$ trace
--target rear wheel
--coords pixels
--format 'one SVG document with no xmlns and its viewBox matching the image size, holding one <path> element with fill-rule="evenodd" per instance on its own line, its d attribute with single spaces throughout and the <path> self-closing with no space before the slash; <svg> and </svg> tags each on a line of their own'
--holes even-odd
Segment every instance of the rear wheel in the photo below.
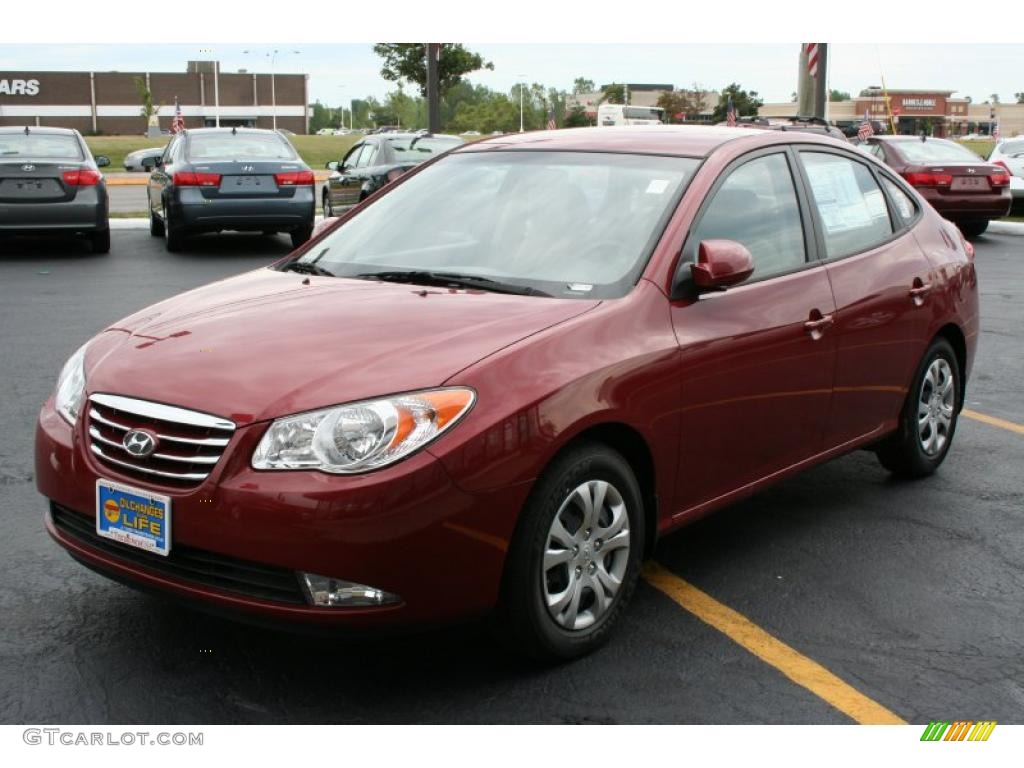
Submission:
<svg viewBox="0 0 1024 768">
<path fill-rule="evenodd" d="M 952 347 L 945 338 L 937 338 L 929 347 L 920 364 L 904 406 L 897 431 L 875 449 L 880 462 L 887 470 L 899 476 L 914 478 L 930 475 L 941 465 L 951 446 L 956 427 L 962 388 L 959 363 Z"/>
<path fill-rule="evenodd" d="M 294 230 L 290 233 L 291 241 L 293 249 L 299 247 L 305 243 L 311 238 L 313 230 L 313 226 L 305 226 L 300 229 Z"/>
<path fill-rule="evenodd" d="M 323 197 L 323 215 L 325 219 L 328 218 L 334 217 L 334 213 L 330 198 L 329 193 L 325 190 Z"/>
<path fill-rule="evenodd" d="M 956 222 L 965 238 L 971 239 L 979 236 L 985 232 L 990 221 L 984 220 L 969 220 Z"/>
<path fill-rule="evenodd" d="M 525 506 L 508 554 L 499 608 L 495 616 L 495 628 L 501 641 L 517 652 L 539 659 L 570 659 L 591 652 L 606 641 L 633 592 L 638 577 L 644 539 L 642 498 L 635 475 L 625 458 L 610 448 L 597 442 L 579 445 L 558 457 L 543 474 Z"/>
<path fill-rule="evenodd" d="M 107 229 L 97 231 L 90 234 L 89 238 L 92 251 L 97 254 L 107 254 L 110 250 L 110 231 L 108 227 Z"/>
<path fill-rule="evenodd" d="M 171 217 L 166 205 L 162 209 L 162 215 L 166 249 L 170 252 L 178 252 L 182 250 L 183 244 L 183 234 L 180 227 Z"/>
</svg>

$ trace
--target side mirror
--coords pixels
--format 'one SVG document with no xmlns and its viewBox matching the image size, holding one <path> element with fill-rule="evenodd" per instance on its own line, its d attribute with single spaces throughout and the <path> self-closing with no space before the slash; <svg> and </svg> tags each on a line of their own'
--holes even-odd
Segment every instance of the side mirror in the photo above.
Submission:
<svg viewBox="0 0 1024 768">
<path fill-rule="evenodd" d="M 98 155 L 94 158 L 98 167 L 106 167 L 110 165 L 110 160 L 108 156 L 102 155 Z"/>
<path fill-rule="evenodd" d="M 754 271 L 754 264 L 749 250 L 742 244 L 736 241 L 721 239 L 702 240 L 699 246 L 697 263 L 691 265 L 691 272 L 694 284 L 698 291 L 707 291 L 722 290 L 746 280 Z"/>
<path fill-rule="evenodd" d="M 325 164 L 325 168 L 332 171 L 338 171 L 339 167 L 339 161 L 330 161 Z"/>
</svg>

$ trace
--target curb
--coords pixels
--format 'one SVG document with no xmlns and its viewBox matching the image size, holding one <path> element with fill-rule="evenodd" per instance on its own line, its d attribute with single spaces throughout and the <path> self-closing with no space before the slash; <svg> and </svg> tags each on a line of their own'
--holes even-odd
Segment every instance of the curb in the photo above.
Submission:
<svg viewBox="0 0 1024 768">
<path fill-rule="evenodd" d="M 149 230 L 149 219 L 145 217 L 133 217 L 131 218 L 115 218 L 109 220 L 110 230 Z M 323 222 L 323 216 L 317 215 L 315 219 L 315 227 Z"/>
<path fill-rule="evenodd" d="M 991 221 L 987 230 L 987 233 L 1007 235 L 1024 236 L 1024 222 Z"/>
</svg>

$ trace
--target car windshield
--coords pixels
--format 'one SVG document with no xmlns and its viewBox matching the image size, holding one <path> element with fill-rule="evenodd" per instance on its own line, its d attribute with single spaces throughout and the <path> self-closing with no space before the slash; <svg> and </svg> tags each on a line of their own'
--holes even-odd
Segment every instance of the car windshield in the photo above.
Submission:
<svg viewBox="0 0 1024 768">
<path fill-rule="evenodd" d="M 981 158 L 969 150 L 954 142 L 938 139 L 928 139 L 924 141 L 914 139 L 895 142 L 897 150 L 911 163 L 956 162 L 981 162 Z"/>
<path fill-rule="evenodd" d="M 20 132 L 15 134 L 0 134 L 0 159 L 7 158 L 22 158 L 68 160 L 80 161 L 84 159 L 79 143 L 73 135 L 67 134 L 45 134 Z"/>
<path fill-rule="evenodd" d="M 188 157 L 192 160 L 297 160 L 297 155 L 289 142 L 277 133 L 253 133 L 242 131 L 235 133 L 225 132 L 195 133 L 189 135 L 188 144 Z"/>
<path fill-rule="evenodd" d="M 1024 153 L 1024 140 L 1018 141 L 1009 141 L 1005 142 L 999 146 L 1000 152 L 1004 155 L 1013 157 Z"/>
<path fill-rule="evenodd" d="M 464 143 L 458 139 L 427 138 L 421 137 L 410 137 L 402 139 L 389 139 L 389 143 L 399 162 L 411 161 L 422 161 L 435 154 L 439 154 Z"/>
<path fill-rule="evenodd" d="M 476 278 L 486 290 L 486 280 L 561 297 L 608 298 L 623 296 L 634 285 L 684 188 L 699 164 L 697 159 L 599 153 L 512 150 L 452 154 L 404 181 L 315 245 L 299 262 L 342 277 L 401 279 L 401 273 L 441 273 Z"/>
</svg>

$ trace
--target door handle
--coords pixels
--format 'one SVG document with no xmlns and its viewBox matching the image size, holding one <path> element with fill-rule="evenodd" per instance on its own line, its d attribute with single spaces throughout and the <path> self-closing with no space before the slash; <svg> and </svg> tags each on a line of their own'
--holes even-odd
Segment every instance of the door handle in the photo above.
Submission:
<svg viewBox="0 0 1024 768">
<path fill-rule="evenodd" d="M 919 279 L 915 279 L 913 287 L 909 291 L 909 295 L 916 306 L 922 306 L 926 297 L 933 287 L 932 282 L 924 283 Z"/>
<path fill-rule="evenodd" d="M 817 340 L 821 338 L 825 329 L 834 324 L 834 316 L 829 314 L 805 321 L 804 327 L 813 340 Z"/>
</svg>

